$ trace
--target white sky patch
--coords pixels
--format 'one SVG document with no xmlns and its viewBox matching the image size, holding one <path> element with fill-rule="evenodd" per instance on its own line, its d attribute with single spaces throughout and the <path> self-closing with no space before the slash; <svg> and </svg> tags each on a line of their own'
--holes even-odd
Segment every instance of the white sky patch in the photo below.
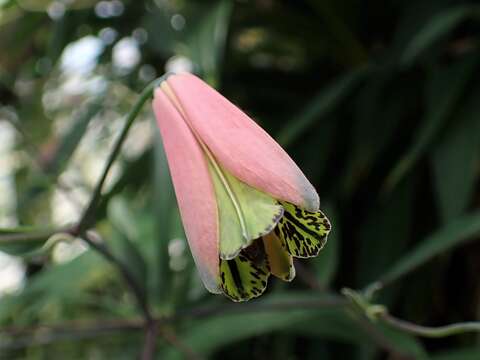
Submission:
<svg viewBox="0 0 480 360">
<path fill-rule="evenodd" d="M 13 173 L 16 161 L 16 154 L 12 152 L 15 141 L 15 129 L 8 123 L 0 118 L 0 194 L 2 194 L 0 197 L 0 227 L 16 226 L 16 220 L 13 215 L 16 203 L 14 179 L 13 178 Z"/>
<path fill-rule="evenodd" d="M 115 67 L 121 70 L 129 70 L 138 65 L 141 59 L 141 54 L 137 42 L 134 38 L 130 37 L 126 37 L 118 41 L 113 48 L 112 57 L 112 62 Z"/>
<path fill-rule="evenodd" d="M 81 75 L 87 75 L 94 69 L 97 64 L 98 57 L 100 56 L 104 49 L 104 44 L 102 40 L 96 37 L 88 35 L 68 45 L 65 49 L 61 57 L 61 69 L 66 73 L 73 73 Z"/>
<path fill-rule="evenodd" d="M 72 203 L 64 192 L 59 190 L 55 190 L 52 195 L 52 199 L 51 203 L 53 223 L 61 225 L 72 223 L 78 220 L 78 219 L 81 214 L 81 210 L 75 205 L 77 204 Z"/>
<path fill-rule="evenodd" d="M 53 261 L 57 263 L 65 263 L 70 261 L 77 257 L 86 251 L 88 247 L 84 242 L 78 239 L 73 240 L 75 241 L 69 242 L 61 242 L 56 245 L 52 253 Z"/>
<path fill-rule="evenodd" d="M 0 299 L 3 295 L 14 292 L 18 290 L 22 287 L 24 279 L 25 273 L 25 269 L 22 261 L 14 257 L 4 253 L 0 252 Z"/>
<path fill-rule="evenodd" d="M 167 62 L 165 66 L 165 67 L 166 72 L 172 72 L 176 73 L 187 72 L 193 72 L 194 68 L 194 65 L 192 61 L 188 58 L 184 56 L 172 56 Z"/>
<path fill-rule="evenodd" d="M 66 9 L 65 4 L 59 1 L 54 1 L 47 7 L 47 12 L 51 19 L 56 20 L 57 20 L 63 17 L 65 13 Z"/>
<path fill-rule="evenodd" d="M 15 129 L 0 117 L 0 195 L 0 223 L 0 227 L 11 227 L 16 225 L 16 220 L 13 215 L 16 201 L 14 187 L 13 177 L 13 172 L 15 164 L 15 154 L 11 152 L 15 142 Z M 0 251 L 0 299 L 3 294 L 14 292 L 22 286 L 24 277 L 25 270 L 22 262 L 14 257 Z"/>
</svg>

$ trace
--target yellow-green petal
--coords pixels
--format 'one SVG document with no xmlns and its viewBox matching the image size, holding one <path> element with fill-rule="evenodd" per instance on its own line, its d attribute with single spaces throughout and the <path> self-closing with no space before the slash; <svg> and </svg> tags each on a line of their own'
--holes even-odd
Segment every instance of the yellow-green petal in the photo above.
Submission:
<svg viewBox="0 0 480 360">
<path fill-rule="evenodd" d="M 285 281 L 290 281 L 294 279 L 295 275 L 295 269 L 293 265 L 293 259 L 291 255 L 287 252 L 286 247 L 283 241 L 273 232 L 264 236 L 263 237 L 263 241 L 268 264 L 271 274 Z"/>
<path fill-rule="evenodd" d="M 220 260 L 220 273 L 221 287 L 225 295 L 235 302 L 246 301 L 259 296 L 265 291 L 270 273 L 265 254 L 261 240 L 258 240 L 246 249 L 242 250 L 238 256 L 231 260 Z"/>
<path fill-rule="evenodd" d="M 240 251 L 248 246 L 256 239 L 272 231 L 283 214 L 283 207 L 274 199 L 270 196 L 256 189 L 251 187 L 237 179 L 224 169 L 220 168 L 213 158 L 210 156 L 209 167 L 213 182 L 217 199 L 218 213 L 219 217 L 220 251 L 220 255 L 221 259 L 228 260 L 232 259 L 238 255 Z"/>
<path fill-rule="evenodd" d="M 284 215 L 275 229 L 275 233 L 285 244 L 287 251 L 295 257 L 306 258 L 317 256 L 319 252 L 325 244 L 331 228 L 331 225 L 327 217 L 320 211 L 312 212 L 302 209 L 295 205 L 284 202 L 280 202 L 284 208 Z"/>
</svg>

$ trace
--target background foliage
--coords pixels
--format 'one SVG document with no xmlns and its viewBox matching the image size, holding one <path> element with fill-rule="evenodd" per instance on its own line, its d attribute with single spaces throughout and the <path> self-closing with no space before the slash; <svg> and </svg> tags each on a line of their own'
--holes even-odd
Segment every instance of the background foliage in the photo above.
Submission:
<svg viewBox="0 0 480 360">
<path fill-rule="evenodd" d="M 186 245 L 165 160 L 148 102 L 131 131 L 105 190 L 97 216 L 97 231 L 111 251 L 128 267 L 160 322 L 157 349 L 158 358 L 206 357 L 216 359 L 360 359 L 403 358 L 447 360 L 480 358 L 478 335 L 469 333 L 441 339 L 422 339 L 355 313 L 339 294 L 343 287 L 362 289 L 378 280 L 387 285 L 373 299 L 389 308 L 391 313 L 415 323 L 433 326 L 478 319 L 480 299 L 479 194 L 480 146 L 480 6 L 474 1 L 433 0 L 411 1 L 252 0 L 248 1 L 126 0 L 0 0 L 0 194 L 0 244 L 5 264 L 0 279 L 13 280 L 12 265 L 18 279 L 0 297 L 0 358 L 11 359 L 129 359 L 138 356 L 144 341 L 140 310 L 117 269 L 78 239 L 47 238 L 43 229 L 68 225 L 79 218 L 127 113 L 146 84 L 169 69 L 190 68 L 251 115 L 284 146 L 319 190 L 324 210 L 333 221 L 333 231 L 326 248 L 318 258 L 299 264 L 297 280 L 287 285 L 271 279 L 266 295 L 247 304 L 232 305 L 224 298 L 208 294 L 201 286 Z M 34 234 L 19 242 L 15 234 Z"/>
</svg>

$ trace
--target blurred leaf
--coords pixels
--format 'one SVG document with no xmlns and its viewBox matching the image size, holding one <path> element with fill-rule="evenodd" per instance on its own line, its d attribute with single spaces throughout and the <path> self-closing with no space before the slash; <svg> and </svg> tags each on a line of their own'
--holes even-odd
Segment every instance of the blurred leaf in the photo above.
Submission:
<svg viewBox="0 0 480 360">
<path fill-rule="evenodd" d="M 143 187 L 148 181 L 153 171 L 151 165 L 153 156 L 153 152 L 152 148 L 148 148 L 139 156 L 132 160 L 125 160 L 122 165 L 124 171 L 114 183 L 109 191 L 103 195 L 97 213 L 97 221 L 105 218 L 106 211 L 109 201 L 114 197 L 127 190 L 134 189 L 137 191 Z"/>
<path fill-rule="evenodd" d="M 358 267 L 356 272 L 358 284 L 361 287 L 374 280 L 381 274 L 390 268 L 391 263 L 397 259 L 404 250 L 410 239 L 413 216 L 412 211 L 414 202 L 413 181 L 410 180 L 398 187 L 391 197 L 388 202 L 382 202 L 376 205 L 368 215 L 366 219 L 359 229 L 359 237 L 361 244 L 358 259 Z"/>
<path fill-rule="evenodd" d="M 410 358 L 418 360 L 426 359 L 430 359 L 429 355 L 422 345 L 420 341 L 412 335 L 400 330 L 394 329 L 385 325 L 378 323 L 374 324 L 384 337 L 393 344 L 398 351 L 404 355 L 406 359 L 410 359 Z"/>
<path fill-rule="evenodd" d="M 136 216 L 132 212 L 132 211 L 129 207 L 128 202 L 125 198 L 120 195 L 115 197 L 109 202 L 108 209 L 108 215 L 109 219 L 116 228 L 122 233 L 129 238 L 138 241 L 139 235 L 137 227 Z"/>
<path fill-rule="evenodd" d="M 16 325 L 34 323 L 39 321 L 54 322 L 58 318 L 67 318 L 82 312 L 80 307 L 87 307 L 92 305 L 92 299 L 87 290 L 97 287 L 101 288 L 103 282 L 111 272 L 106 270 L 109 265 L 94 252 L 88 251 L 69 262 L 48 267 L 29 280 L 22 292 L 18 293 L 0 301 L 0 321 L 4 322 L 13 320 Z"/>
<path fill-rule="evenodd" d="M 186 332 L 180 336 L 184 343 L 203 356 L 209 356 L 216 350 L 230 343 L 275 331 L 291 329 L 298 325 L 297 329 L 308 329 L 305 325 L 310 324 L 309 328 L 317 332 L 321 329 L 350 339 L 354 337 L 354 333 L 333 328 L 330 323 L 323 325 L 322 318 L 336 312 L 334 308 L 328 307 L 321 309 L 309 308 L 305 306 L 300 306 L 296 309 L 277 311 L 269 311 L 268 307 L 274 308 L 293 301 L 300 303 L 304 302 L 329 301 L 332 297 L 309 293 L 290 294 L 278 295 L 262 298 L 254 302 L 243 304 L 236 304 L 237 308 L 248 307 L 254 309 L 257 305 L 264 310 L 240 313 L 224 314 L 195 321 L 186 328 Z M 171 349 L 164 358 L 171 359 L 181 358 L 178 352 Z M 320 321 L 312 321 L 312 317 L 317 315 Z"/>
<path fill-rule="evenodd" d="M 162 57 L 167 58 L 173 55 L 176 46 L 178 46 L 178 42 L 181 37 L 181 33 L 175 31 L 171 25 L 171 18 L 173 14 L 171 14 L 167 11 L 167 7 L 155 7 L 154 11 L 148 13 L 145 19 L 144 25 L 148 32 L 156 36 L 149 36 L 147 44 L 156 53 L 160 54 Z"/>
<path fill-rule="evenodd" d="M 155 254 L 156 260 L 154 264 L 153 279 L 152 278 L 154 292 L 158 300 L 165 302 L 169 297 L 172 284 L 172 271 L 170 268 L 170 257 L 168 251 L 169 242 L 172 238 L 172 222 L 175 216 L 176 206 L 176 201 L 167 161 L 160 134 L 157 127 L 152 123 L 153 130 L 155 135 L 153 165 L 154 169 L 153 178 L 153 184 L 154 200 L 152 206 L 153 213 L 155 214 L 155 236 L 157 244 Z"/>
<path fill-rule="evenodd" d="M 126 200 L 118 196 L 110 201 L 108 209 L 108 216 L 114 227 L 117 231 L 111 236 L 115 241 L 111 242 L 119 259 L 131 270 L 136 279 L 137 283 L 141 285 L 143 291 L 146 292 L 147 280 L 147 264 L 139 248 L 139 238 L 138 221 L 128 206 Z"/>
<path fill-rule="evenodd" d="M 427 90 L 427 108 L 426 113 L 418 131 L 415 133 L 413 143 L 407 152 L 390 173 L 387 178 L 385 186 L 387 190 L 391 190 L 412 168 L 433 141 L 445 124 L 451 115 L 461 97 L 466 92 L 466 87 L 478 63 L 478 56 L 471 56 L 460 61 L 446 69 L 437 66 L 430 74 Z M 443 91 L 446 87 L 450 91 Z"/>
<path fill-rule="evenodd" d="M 342 185 L 344 196 L 348 197 L 364 183 L 375 169 L 375 165 L 385 159 L 384 154 L 398 138 L 402 129 L 402 124 L 409 115 L 415 101 L 417 94 L 411 87 L 411 79 L 404 76 L 399 76 L 389 66 L 375 70 L 360 88 L 355 98 L 352 102 L 354 121 L 351 121 L 352 142 L 348 150 L 348 161 L 343 178 Z"/>
<path fill-rule="evenodd" d="M 191 20 L 195 23 L 188 31 L 186 38 L 186 44 L 185 53 L 193 62 L 199 66 L 202 77 L 214 87 L 218 86 L 221 68 L 227 35 L 229 22 L 233 7 L 233 2 L 230 0 L 218 0 L 210 9 L 203 7 L 203 15 L 199 16 L 198 11 Z"/>
<path fill-rule="evenodd" d="M 325 1 L 319 1 L 309 0 L 308 3 L 318 12 L 322 24 L 331 37 L 331 46 L 338 54 L 339 61 L 353 65 L 359 65 L 365 63 L 368 59 L 368 54 L 366 50 L 355 33 L 350 30 L 342 17 L 338 15 L 335 9 L 337 2 Z"/>
<path fill-rule="evenodd" d="M 131 270 L 138 284 L 140 284 L 144 292 L 146 292 L 148 275 L 146 262 L 139 248 L 140 238 L 140 232 L 138 228 L 139 224 L 138 218 L 132 212 L 124 198 L 117 196 L 110 201 L 108 208 L 108 217 L 114 227 L 118 231 L 113 233 L 112 237 L 115 241 L 112 244 L 119 259 Z"/>
<path fill-rule="evenodd" d="M 277 141 L 283 146 L 286 147 L 297 141 L 304 132 L 316 122 L 330 113 L 349 95 L 354 88 L 363 78 L 368 71 L 368 66 L 352 71 L 341 77 L 336 79 L 318 94 L 314 98 L 306 107 L 296 119 L 292 119 L 289 123 L 276 137 Z"/>
<path fill-rule="evenodd" d="M 380 277 L 379 281 L 387 283 L 395 280 L 412 271 L 421 265 L 429 261 L 434 257 L 455 247 L 461 245 L 480 233 L 480 212 L 467 215 L 450 222 L 438 231 L 428 237 L 413 249 L 409 251 L 388 270 L 385 274 Z"/>
<path fill-rule="evenodd" d="M 480 349 L 477 347 L 468 348 L 458 349 L 451 351 L 445 351 L 438 354 L 431 355 L 430 358 L 432 360 L 476 360 L 480 358 Z"/>
<path fill-rule="evenodd" d="M 203 320 L 196 325 L 192 325 L 186 334 L 182 335 L 183 342 L 195 351 L 200 353 L 204 356 L 208 356 L 221 347 L 236 341 L 282 329 L 293 325 L 295 322 L 304 321 L 311 317 L 314 311 L 296 310 L 298 311 L 284 312 L 280 315 L 277 313 L 256 313 L 236 315 L 226 315 Z M 167 359 L 178 359 L 182 358 L 178 352 L 172 350 L 164 357 Z"/>
<path fill-rule="evenodd" d="M 46 12 L 51 4 L 50 0 L 17 0 L 18 6 L 24 9 L 29 11 L 33 11 Z M 96 0 L 72 0 L 67 4 L 73 9 L 80 9 L 90 7 L 95 4 Z"/>
<path fill-rule="evenodd" d="M 329 219 L 332 225 L 332 230 L 329 235 L 325 247 L 321 252 L 318 258 L 311 263 L 315 270 L 316 277 L 321 285 L 328 286 L 332 282 L 338 269 L 339 262 L 341 230 L 341 226 L 339 223 L 339 218 L 333 206 L 327 203 L 322 209 Z"/>
<path fill-rule="evenodd" d="M 478 101 L 479 92 L 475 90 L 470 97 L 470 102 L 465 104 L 450 128 L 433 152 L 432 159 L 435 177 L 434 178 L 440 210 L 444 223 L 462 214 L 470 202 L 473 194 L 477 178 L 477 171 L 476 166 L 480 156 L 480 123 L 479 119 L 480 109 L 480 104 Z"/>
<path fill-rule="evenodd" d="M 104 96 L 100 95 L 85 105 L 74 114 L 72 121 L 72 125 L 61 139 L 52 159 L 48 162 L 47 169 L 48 172 L 54 174 L 59 174 L 66 165 L 83 137 L 91 120 L 103 109 Z"/>
<path fill-rule="evenodd" d="M 448 8 L 437 14 L 433 15 L 429 21 L 417 32 L 407 45 L 401 58 L 401 63 L 407 65 L 411 65 L 421 53 L 425 52 L 432 44 L 436 42 L 469 17 L 473 17 L 474 16 L 480 18 L 480 7 L 476 5 L 465 5 L 454 8 Z"/>
<path fill-rule="evenodd" d="M 53 229 L 37 229 L 33 227 L 18 227 L 8 229 L 0 228 L 0 250 L 11 255 L 21 256 L 23 255 L 27 255 L 41 248 L 47 241 L 52 234 Z M 25 239 L 10 239 L 11 235 L 17 236 L 24 235 Z"/>
</svg>

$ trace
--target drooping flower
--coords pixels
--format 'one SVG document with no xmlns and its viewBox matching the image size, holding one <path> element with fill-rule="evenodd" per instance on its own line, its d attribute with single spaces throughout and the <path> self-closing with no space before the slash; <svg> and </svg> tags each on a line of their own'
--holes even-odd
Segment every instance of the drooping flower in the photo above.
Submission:
<svg viewBox="0 0 480 360">
<path fill-rule="evenodd" d="M 223 293 L 233 301 L 243 301 L 261 295 L 266 288 L 268 277 L 272 274 L 286 281 L 291 281 L 295 275 L 292 257 L 306 258 L 316 256 L 325 244 L 330 228 L 330 222 L 319 209 L 319 199 L 318 194 L 299 168 L 282 148 L 259 126 L 244 113 L 211 87 L 192 74 L 183 73 L 168 75 L 155 91 L 153 107 L 164 146 L 185 231 L 192 254 L 205 287 L 212 293 Z"/>
</svg>

